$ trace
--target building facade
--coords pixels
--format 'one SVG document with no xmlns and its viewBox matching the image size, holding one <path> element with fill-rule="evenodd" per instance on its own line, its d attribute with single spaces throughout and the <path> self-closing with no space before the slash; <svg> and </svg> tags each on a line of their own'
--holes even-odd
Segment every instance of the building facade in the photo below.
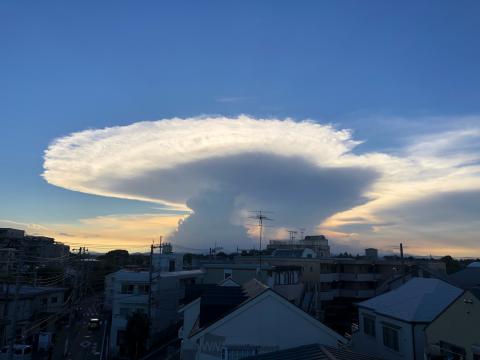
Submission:
<svg viewBox="0 0 480 360">
<path fill-rule="evenodd" d="M 462 359 L 469 360 L 480 360 L 480 332 L 479 328 L 480 320 L 480 289 L 472 289 L 474 290 L 464 292 L 441 313 L 425 328 L 426 344 L 426 359 L 433 360 Z"/>
</svg>

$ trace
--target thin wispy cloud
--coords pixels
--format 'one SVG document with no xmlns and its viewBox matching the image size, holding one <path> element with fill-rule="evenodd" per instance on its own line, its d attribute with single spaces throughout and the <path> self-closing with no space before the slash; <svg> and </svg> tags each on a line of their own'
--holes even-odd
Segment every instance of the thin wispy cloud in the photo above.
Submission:
<svg viewBox="0 0 480 360">
<path fill-rule="evenodd" d="M 250 99 L 249 97 L 239 96 L 217 96 L 214 98 L 216 102 L 223 103 L 238 103 L 246 101 Z"/>
</svg>

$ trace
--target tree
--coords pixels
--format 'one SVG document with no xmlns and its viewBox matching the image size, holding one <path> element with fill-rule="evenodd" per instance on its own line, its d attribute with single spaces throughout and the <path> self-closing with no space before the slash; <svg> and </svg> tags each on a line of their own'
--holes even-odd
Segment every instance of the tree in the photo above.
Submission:
<svg viewBox="0 0 480 360">
<path fill-rule="evenodd" d="M 126 340 L 127 352 L 130 359 L 136 360 L 142 357 L 146 352 L 146 340 L 148 339 L 149 331 L 149 323 L 147 315 L 142 312 L 136 311 L 128 318 L 126 329 Z"/>
<path fill-rule="evenodd" d="M 450 274 L 460 270 L 462 267 L 459 261 L 453 258 L 449 255 L 443 257 L 439 260 L 445 263 L 446 269 L 447 274 Z"/>
</svg>

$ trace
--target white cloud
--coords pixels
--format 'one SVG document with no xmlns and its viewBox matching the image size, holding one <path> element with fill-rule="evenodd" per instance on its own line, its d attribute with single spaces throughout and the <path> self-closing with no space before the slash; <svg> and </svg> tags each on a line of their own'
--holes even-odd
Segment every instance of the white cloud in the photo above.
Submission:
<svg viewBox="0 0 480 360">
<path fill-rule="evenodd" d="M 277 216 L 279 226 L 313 226 L 323 221 L 322 228 L 338 234 L 344 233 L 357 236 L 357 232 L 341 231 L 339 227 L 355 224 L 370 224 L 381 230 L 382 211 L 426 197 L 447 192 L 480 189 L 480 128 L 472 127 L 414 138 L 409 146 L 397 150 L 394 154 L 375 152 L 356 154 L 354 149 L 360 142 L 353 139 L 352 133 L 349 129 L 338 130 L 331 126 L 308 121 L 268 119 L 255 119 L 245 115 L 237 118 L 203 117 L 140 122 L 125 126 L 78 132 L 54 141 L 46 151 L 43 176 L 49 183 L 72 190 L 99 195 L 164 203 L 184 209 L 188 202 L 198 199 L 187 207 L 203 211 L 209 206 L 205 194 L 215 194 L 214 198 L 231 195 L 231 200 L 222 202 L 221 209 L 232 205 L 231 213 L 237 213 L 249 206 L 271 206 L 289 214 Z M 298 222 L 308 214 L 317 217 L 306 224 L 288 224 L 288 217 Z M 223 221 L 232 215 L 222 213 Z M 319 204 L 308 204 L 310 192 L 312 201 Z M 198 219 L 208 219 L 204 212 Z M 193 218 L 185 224 L 195 224 Z M 309 212 L 298 212 L 305 207 Z M 191 228 L 188 235 L 195 234 Z"/>
</svg>

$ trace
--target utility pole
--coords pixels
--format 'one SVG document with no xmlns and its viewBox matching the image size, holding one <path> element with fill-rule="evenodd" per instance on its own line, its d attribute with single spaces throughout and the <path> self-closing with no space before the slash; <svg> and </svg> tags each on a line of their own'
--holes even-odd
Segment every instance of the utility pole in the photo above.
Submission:
<svg viewBox="0 0 480 360">
<path fill-rule="evenodd" d="M 6 273 L 6 277 L 5 284 L 6 282 L 5 297 L 6 301 L 5 302 L 3 315 L 3 319 L 8 320 L 9 304 L 10 282 L 10 263 L 11 251 L 15 251 L 7 247 L 6 251 L 8 251 L 7 256 Z M 2 339 L 0 339 L 0 344 L 5 344 L 3 343 L 7 341 L 7 334 L 6 332 L 7 326 L 6 323 L 3 327 L 2 335 L 3 335 Z"/>
<path fill-rule="evenodd" d="M 20 290 L 21 285 L 20 284 L 20 280 L 21 270 L 23 266 L 23 260 L 24 255 L 23 248 L 23 242 L 24 241 L 20 240 L 19 252 L 17 258 L 16 276 L 15 285 L 15 291 L 13 309 L 14 309 L 13 313 L 13 317 L 10 332 L 9 345 L 8 360 L 13 360 L 14 352 L 14 346 L 16 338 L 17 313 L 18 311 L 18 301 Z"/>
<path fill-rule="evenodd" d="M 159 243 L 159 245 L 155 245 L 154 243 L 151 244 L 150 253 L 149 275 L 149 279 L 148 300 L 148 310 L 147 312 L 148 316 L 149 326 L 151 329 L 152 319 L 152 293 L 153 277 L 153 273 L 154 269 L 153 262 L 154 249 L 162 249 L 162 236 L 160 236 Z"/>
<path fill-rule="evenodd" d="M 401 242 L 400 245 L 400 249 L 401 265 L 401 270 L 402 276 L 405 275 L 404 258 L 403 244 Z"/>
</svg>

